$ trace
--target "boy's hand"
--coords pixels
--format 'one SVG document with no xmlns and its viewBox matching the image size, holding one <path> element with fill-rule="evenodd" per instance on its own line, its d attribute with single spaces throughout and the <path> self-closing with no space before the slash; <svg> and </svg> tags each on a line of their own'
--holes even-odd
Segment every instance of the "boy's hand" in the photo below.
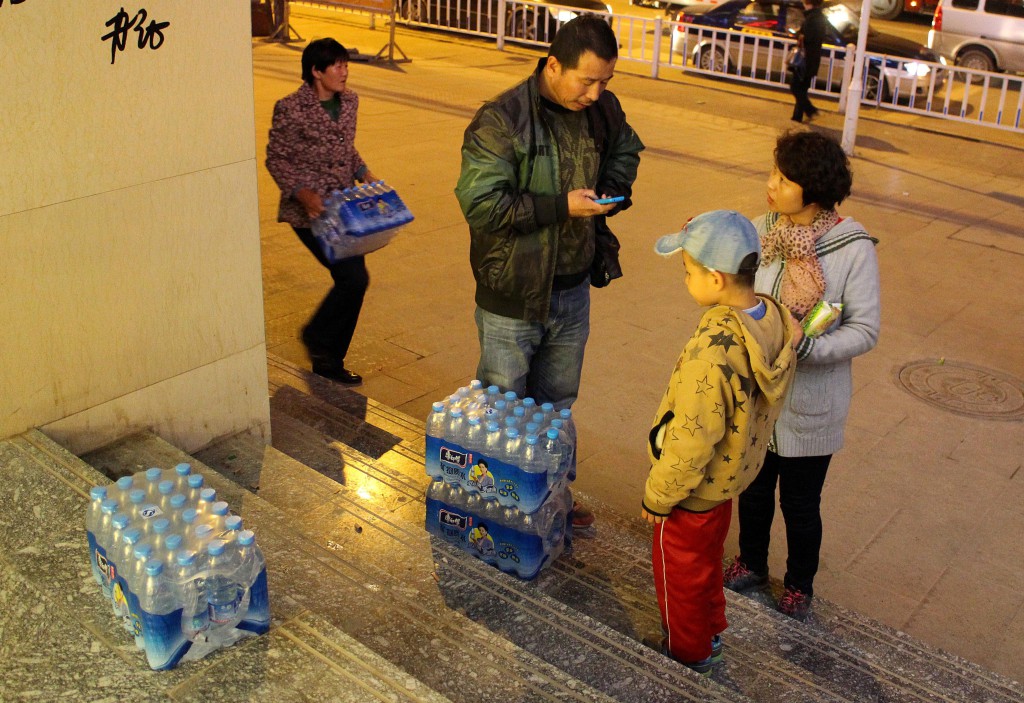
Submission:
<svg viewBox="0 0 1024 703">
<path fill-rule="evenodd" d="M 647 510 L 642 508 L 641 517 L 652 525 L 663 523 L 665 518 L 661 516 L 651 514 Z"/>
</svg>

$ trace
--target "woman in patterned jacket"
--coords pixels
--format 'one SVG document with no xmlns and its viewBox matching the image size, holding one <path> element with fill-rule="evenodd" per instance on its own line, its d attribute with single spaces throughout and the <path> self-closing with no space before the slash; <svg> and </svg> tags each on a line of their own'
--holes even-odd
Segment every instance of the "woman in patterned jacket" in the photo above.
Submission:
<svg viewBox="0 0 1024 703">
<path fill-rule="evenodd" d="M 331 191 L 378 180 L 371 172 L 355 147 L 358 96 L 347 85 L 349 52 L 335 39 L 327 38 L 311 42 L 302 53 L 302 77 L 305 82 L 298 90 L 276 103 L 268 142 L 266 166 L 281 191 L 278 221 L 290 224 L 302 242 L 331 274 L 334 284 L 302 332 L 302 339 L 309 353 L 314 373 L 347 384 L 359 384 L 362 380 L 360 375 L 345 368 L 344 362 L 358 319 L 369 278 L 363 256 L 350 257 L 330 265 L 317 245 L 309 224 L 324 211 L 323 201 Z"/>
</svg>

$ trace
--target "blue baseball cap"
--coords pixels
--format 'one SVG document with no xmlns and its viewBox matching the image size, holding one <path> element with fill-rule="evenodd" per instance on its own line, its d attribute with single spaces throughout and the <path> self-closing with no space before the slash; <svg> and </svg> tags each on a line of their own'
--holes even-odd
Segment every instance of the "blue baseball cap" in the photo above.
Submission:
<svg viewBox="0 0 1024 703">
<path fill-rule="evenodd" d="M 660 237 L 655 244 L 655 252 L 663 256 L 669 256 L 680 250 L 685 250 L 694 259 L 707 268 L 726 273 L 738 274 L 742 261 L 752 253 L 756 254 L 759 262 L 761 254 L 760 240 L 756 229 L 749 219 L 737 212 L 729 210 L 715 210 L 698 215 L 685 224 L 681 231 Z"/>
</svg>

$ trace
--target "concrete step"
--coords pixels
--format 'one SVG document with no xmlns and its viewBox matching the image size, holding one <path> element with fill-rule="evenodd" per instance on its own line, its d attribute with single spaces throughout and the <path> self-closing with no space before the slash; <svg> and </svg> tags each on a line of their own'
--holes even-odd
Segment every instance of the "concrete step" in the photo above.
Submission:
<svg viewBox="0 0 1024 703">
<path fill-rule="evenodd" d="M 727 592 L 730 627 L 724 637 L 727 648 L 726 665 L 716 670 L 715 680 L 758 701 L 1024 701 L 1024 690 L 1020 685 L 955 656 L 930 647 L 906 635 L 819 598 L 808 623 L 797 623 L 775 612 L 771 593 L 745 597 Z M 575 540 L 574 549 L 536 579 L 535 588 L 632 639 L 656 638 L 661 628 L 650 569 L 650 531 L 642 521 L 619 516 L 598 504 L 599 527 L 590 538 Z M 312 413 L 321 418 L 350 413 L 352 421 L 384 427 L 401 440 L 372 464 L 391 475 L 395 487 L 426 483 L 422 468 L 423 423 L 369 401 L 350 400 L 357 393 L 334 386 L 328 394 L 318 391 L 319 379 L 285 362 L 271 363 L 274 444 L 289 454 L 317 444 L 330 449 L 318 457 L 307 457 L 315 464 L 348 456 L 344 444 L 335 442 L 329 433 L 317 440 L 297 418 Z M 406 500 L 422 500 L 422 491 L 414 489 L 412 495 L 402 490 Z M 350 466 L 359 467 L 363 462 L 353 456 Z"/>
<path fill-rule="evenodd" d="M 109 604 L 93 580 L 88 560 L 84 522 L 90 487 L 109 483 L 109 479 L 35 430 L 0 442 L 0 700 L 149 701 L 168 697 L 179 701 L 308 700 L 362 703 L 368 700 L 438 703 L 448 700 L 333 626 L 330 621 L 277 588 L 273 625 L 269 635 L 244 639 L 232 647 L 166 672 L 149 671 L 143 655 L 115 620 Z M 259 525 L 261 543 L 295 542 L 295 536 L 270 523 Z M 309 568 L 310 559 L 298 558 L 299 568 Z M 229 482 L 215 479 L 225 489 Z"/>
<path fill-rule="evenodd" d="M 272 607 L 276 618 L 289 617 L 288 608 L 297 606 L 312 612 L 419 681 L 455 701 L 748 701 L 747 697 L 727 690 L 662 657 L 651 657 L 649 649 L 536 590 L 535 586 L 501 573 L 442 542 L 433 541 L 424 530 L 423 476 L 414 492 L 409 490 L 412 477 L 388 473 L 378 462 L 337 442 L 330 444 L 313 429 L 273 409 L 274 433 L 291 448 L 299 444 L 312 464 L 325 466 L 342 451 L 344 462 L 342 484 L 277 450 L 243 438 L 231 438 L 200 453 L 192 462 L 202 472 L 209 466 L 224 474 L 258 478 L 258 496 L 215 472 L 209 481 L 254 530 L 267 558 Z M 131 473 L 152 465 L 172 465 L 189 458 L 153 435 L 135 435 L 84 457 L 106 474 Z"/>
</svg>

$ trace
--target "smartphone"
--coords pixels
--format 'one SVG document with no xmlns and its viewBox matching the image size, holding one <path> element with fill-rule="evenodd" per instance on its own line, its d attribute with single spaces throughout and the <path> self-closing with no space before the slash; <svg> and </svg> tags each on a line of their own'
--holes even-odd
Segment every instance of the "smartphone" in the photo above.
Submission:
<svg viewBox="0 0 1024 703">
<path fill-rule="evenodd" d="M 598 204 L 607 204 L 621 202 L 624 200 L 624 196 L 615 196 L 617 197 L 612 197 L 596 199 L 593 201 Z"/>
</svg>

